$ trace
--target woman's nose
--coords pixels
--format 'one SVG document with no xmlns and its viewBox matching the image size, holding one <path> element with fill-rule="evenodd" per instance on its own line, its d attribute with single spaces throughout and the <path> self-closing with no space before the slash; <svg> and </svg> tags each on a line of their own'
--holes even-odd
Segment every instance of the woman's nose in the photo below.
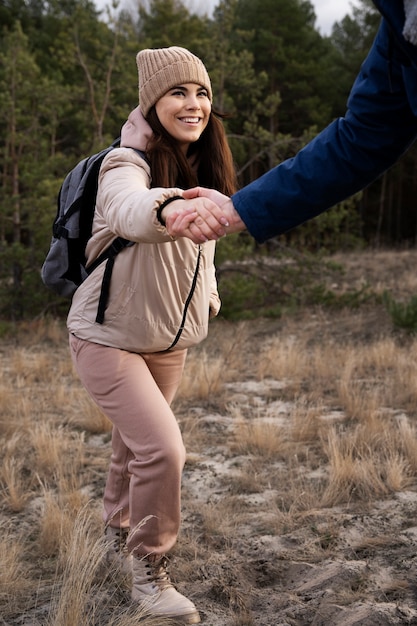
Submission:
<svg viewBox="0 0 417 626">
<path fill-rule="evenodd" d="M 195 109 L 199 108 L 199 101 L 197 97 L 193 96 L 189 96 L 189 97 L 187 100 L 187 107 L 191 109 Z"/>
</svg>

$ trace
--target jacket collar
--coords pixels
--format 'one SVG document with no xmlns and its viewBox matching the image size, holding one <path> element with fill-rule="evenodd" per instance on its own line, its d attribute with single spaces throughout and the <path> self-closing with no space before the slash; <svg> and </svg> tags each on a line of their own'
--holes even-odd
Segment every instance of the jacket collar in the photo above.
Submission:
<svg viewBox="0 0 417 626">
<path fill-rule="evenodd" d="M 403 34 L 405 39 L 415 46 L 417 45 L 417 0 L 404 0 L 405 26 L 404 24 Z"/>
<path fill-rule="evenodd" d="M 405 40 L 403 33 L 405 22 L 405 17 L 404 4 L 403 0 L 373 0 L 374 4 L 388 25 L 394 40 L 401 49 L 404 52 L 414 65 L 417 65 L 417 46 L 416 46 Z"/>
<path fill-rule="evenodd" d="M 147 145 L 149 140 L 152 135 L 152 130 L 151 128 L 143 116 L 139 106 L 138 106 L 129 114 L 128 119 L 121 129 L 121 138 L 120 147 L 131 147 L 142 151 L 146 151 Z"/>
</svg>

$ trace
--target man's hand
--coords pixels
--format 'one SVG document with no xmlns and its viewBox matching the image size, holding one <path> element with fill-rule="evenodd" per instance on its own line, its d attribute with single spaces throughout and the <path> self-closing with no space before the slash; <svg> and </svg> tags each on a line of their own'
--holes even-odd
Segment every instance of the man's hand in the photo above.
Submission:
<svg viewBox="0 0 417 626">
<path fill-rule="evenodd" d="M 239 233 L 247 228 L 234 207 L 231 199 L 227 196 L 215 190 L 202 187 L 196 187 L 183 192 L 183 197 L 187 199 L 200 198 L 207 198 L 217 205 L 221 212 L 222 217 L 226 220 L 227 224 L 225 224 L 225 234 Z M 196 236 L 197 232 L 196 229 L 200 227 L 200 223 L 197 217 L 193 222 L 190 223 L 190 229 Z"/>
<path fill-rule="evenodd" d="M 183 237 L 188 237 L 195 243 L 201 243 L 210 240 L 217 240 L 225 235 L 228 222 L 222 211 L 214 201 L 202 196 L 192 195 L 192 199 L 179 199 L 170 203 L 163 209 L 162 216 L 169 234 L 172 238 Z"/>
</svg>

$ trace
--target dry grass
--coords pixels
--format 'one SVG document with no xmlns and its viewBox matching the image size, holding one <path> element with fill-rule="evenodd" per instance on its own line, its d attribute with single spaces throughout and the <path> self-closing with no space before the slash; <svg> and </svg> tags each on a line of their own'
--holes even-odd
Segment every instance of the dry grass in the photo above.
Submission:
<svg viewBox="0 0 417 626">
<path fill-rule="evenodd" d="M 235 324 L 216 321 L 205 344 L 190 351 L 182 384 L 174 406 L 189 454 L 184 474 L 183 525 L 171 568 L 177 586 L 197 603 L 206 626 L 269 626 L 274 623 L 331 625 L 352 623 L 355 614 L 364 626 L 375 624 L 372 614 L 384 624 L 417 623 L 417 611 L 408 583 L 409 571 L 415 571 L 417 456 L 417 340 L 394 330 L 381 305 L 354 311 L 305 310 L 292 317 Z M 0 443 L 3 455 L 0 470 L 0 622 L 9 626 L 163 626 L 130 604 L 128 584 L 103 564 L 101 500 L 110 451 L 110 423 L 84 392 L 71 366 L 64 325 L 52 320 L 37 320 L 0 345 Z M 377 293 L 389 288 L 395 296 L 407 297 L 407 287 L 415 289 L 416 278 L 397 274 L 415 266 L 417 253 L 366 254 L 336 259 L 349 266 L 340 290 L 351 284 L 370 284 Z M 403 617 L 399 621 L 388 611 L 392 601 Z"/>
<path fill-rule="evenodd" d="M 112 428 L 112 424 L 105 414 L 101 410 L 90 398 L 84 390 L 77 390 L 77 392 L 73 393 L 70 400 L 75 410 L 69 421 L 72 426 L 83 430 L 91 434 L 110 433 Z"/>
<path fill-rule="evenodd" d="M 6 616 L 11 611 L 13 611 L 16 601 L 16 592 L 19 588 L 19 593 L 23 595 L 29 593 L 33 590 L 33 582 L 32 578 L 33 574 L 23 563 L 23 554 L 24 546 L 23 537 L 17 534 L 11 523 L 5 522 L 0 524 L 0 561 L 1 565 L 0 572 L 0 601 L 2 609 L 2 615 Z"/>
</svg>

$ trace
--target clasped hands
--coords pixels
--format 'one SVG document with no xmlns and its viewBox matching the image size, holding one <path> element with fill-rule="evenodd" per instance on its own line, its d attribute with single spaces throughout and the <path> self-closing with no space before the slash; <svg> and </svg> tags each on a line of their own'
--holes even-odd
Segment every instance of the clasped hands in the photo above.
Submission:
<svg viewBox="0 0 417 626">
<path fill-rule="evenodd" d="M 197 244 L 212 240 L 217 240 L 227 234 L 239 232 L 245 229 L 245 225 L 234 208 L 231 199 L 218 191 L 201 187 L 198 187 L 183 191 L 183 199 L 176 200 L 168 204 L 163 210 L 163 218 L 169 235 L 174 238 L 187 237 Z"/>
</svg>

